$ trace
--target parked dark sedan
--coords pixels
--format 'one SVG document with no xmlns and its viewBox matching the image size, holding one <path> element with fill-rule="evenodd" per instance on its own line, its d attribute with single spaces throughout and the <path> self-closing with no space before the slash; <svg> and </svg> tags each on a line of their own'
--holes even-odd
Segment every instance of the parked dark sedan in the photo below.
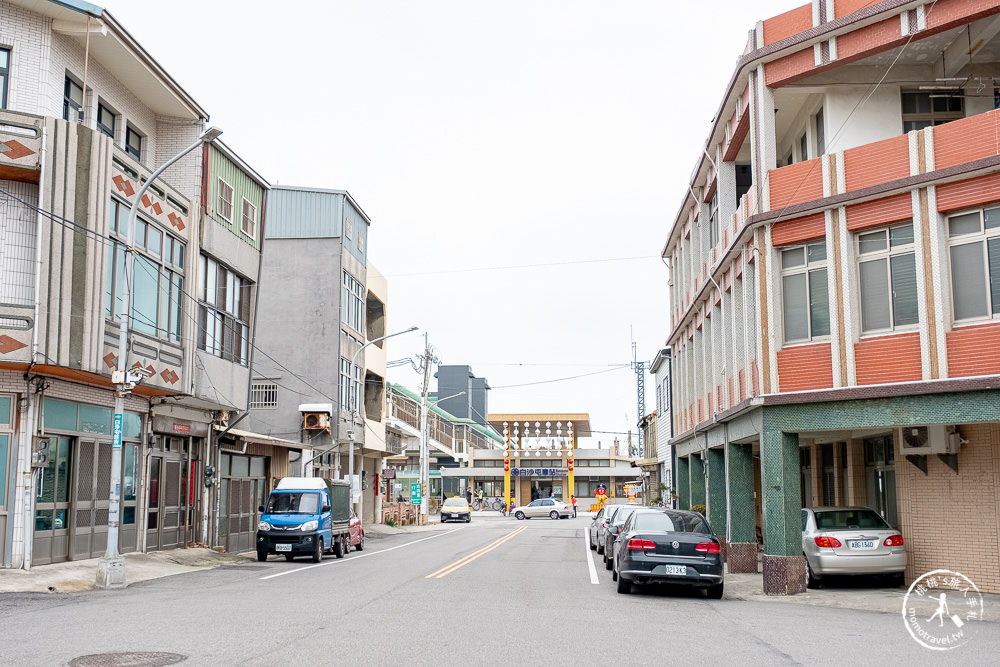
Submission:
<svg viewBox="0 0 1000 667">
<path fill-rule="evenodd" d="M 646 509 L 646 507 L 638 505 L 619 505 L 616 510 L 611 516 L 604 531 L 604 537 L 603 548 L 599 547 L 598 552 L 603 554 L 603 558 L 606 569 L 611 570 L 612 566 L 613 548 L 618 536 L 627 520 L 636 509 Z"/>
<path fill-rule="evenodd" d="M 724 587 L 724 576 L 720 545 L 705 518 L 699 513 L 682 510 L 643 509 L 631 513 L 615 543 L 613 555 L 612 579 L 616 581 L 618 593 L 630 593 L 633 584 L 665 583 L 686 585 L 705 588 L 710 599 L 722 599 Z"/>
</svg>

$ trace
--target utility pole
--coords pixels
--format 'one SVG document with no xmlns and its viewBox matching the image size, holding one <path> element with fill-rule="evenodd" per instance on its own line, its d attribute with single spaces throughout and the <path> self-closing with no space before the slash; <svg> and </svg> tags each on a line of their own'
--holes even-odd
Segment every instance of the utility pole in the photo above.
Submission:
<svg viewBox="0 0 1000 667">
<path fill-rule="evenodd" d="M 431 365 L 440 362 L 434 355 L 428 340 L 428 334 L 425 332 L 425 350 L 422 356 L 423 372 L 423 379 L 421 397 L 421 432 L 419 480 L 421 488 L 421 505 L 420 509 L 421 523 L 426 525 L 428 516 L 429 464 L 428 402 L 428 393 Z"/>
</svg>

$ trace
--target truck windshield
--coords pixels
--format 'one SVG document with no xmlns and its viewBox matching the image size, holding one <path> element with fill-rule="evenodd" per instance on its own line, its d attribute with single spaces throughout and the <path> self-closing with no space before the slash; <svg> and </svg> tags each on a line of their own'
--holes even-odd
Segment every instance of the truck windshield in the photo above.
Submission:
<svg viewBox="0 0 1000 667">
<path fill-rule="evenodd" d="M 266 514 L 319 514 L 320 493 L 312 492 L 283 492 L 271 494 L 266 509 Z"/>
</svg>

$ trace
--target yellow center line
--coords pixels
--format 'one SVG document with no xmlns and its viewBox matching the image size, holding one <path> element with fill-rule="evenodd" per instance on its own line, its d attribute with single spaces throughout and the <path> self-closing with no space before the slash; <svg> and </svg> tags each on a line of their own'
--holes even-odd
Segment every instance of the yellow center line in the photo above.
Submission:
<svg viewBox="0 0 1000 667">
<path fill-rule="evenodd" d="M 496 548 L 525 530 L 528 526 L 523 526 L 502 537 L 477 551 L 462 558 L 442 568 L 437 571 L 425 576 L 426 579 L 433 578 L 441 578 L 468 564 L 483 555 Z"/>
</svg>

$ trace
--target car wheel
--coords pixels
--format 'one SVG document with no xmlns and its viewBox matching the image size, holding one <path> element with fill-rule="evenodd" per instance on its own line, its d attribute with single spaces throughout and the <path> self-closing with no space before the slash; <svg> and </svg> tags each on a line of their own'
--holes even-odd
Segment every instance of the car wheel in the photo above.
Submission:
<svg viewBox="0 0 1000 667">
<path fill-rule="evenodd" d="M 559 513 L 554 510 L 549 513 L 550 518 L 553 519 L 558 519 L 559 517 Z"/>
<path fill-rule="evenodd" d="M 905 586 L 905 573 L 901 572 L 887 574 L 887 579 L 890 586 L 894 587 L 898 587 Z"/>
<path fill-rule="evenodd" d="M 604 559 L 606 570 L 613 570 L 613 556 L 609 557 L 607 549 L 605 549 L 605 555 Z"/>
<path fill-rule="evenodd" d="M 604 552 L 604 547 L 603 542 L 598 542 L 596 549 L 597 553 L 599 554 L 603 554 Z"/>
<path fill-rule="evenodd" d="M 323 552 L 323 541 L 321 537 L 317 541 L 315 549 L 312 555 L 312 563 L 318 563 L 322 560 Z"/>
<path fill-rule="evenodd" d="M 467 517 L 465 521 L 466 523 L 470 523 L 471 521 L 471 516 L 469 517 Z"/>
<path fill-rule="evenodd" d="M 632 583 L 623 577 L 619 576 L 617 578 L 617 592 L 621 594 L 627 594 L 631 593 Z"/>
<path fill-rule="evenodd" d="M 286 561 L 290 562 L 294 559 L 294 555 L 290 553 L 285 553 L 284 556 Z"/>
<path fill-rule="evenodd" d="M 591 535 L 590 540 L 590 545 L 589 543 L 590 548 L 592 551 L 596 551 L 597 547 L 594 541 L 593 536 L 594 535 Z"/>
<path fill-rule="evenodd" d="M 806 557 L 807 580 L 807 588 L 812 589 L 816 589 L 820 588 L 821 584 L 821 578 L 815 575 L 811 568 L 807 558 Z"/>
<path fill-rule="evenodd" d="M 361 551 L 364 549 L 365 541 L 365 536 L 363 531 L 361 531 L 359 539 L 359 543 L 355 547 L 357 551 Z"/>
<path fill-rule="evenodd" d="M 259 562 L 263 562 L 267 560 L 268 555 L 268 551 L 257 551 L 257 559 Z"/>
<path fill-rule="evenodd" d="M 724 590 L 724 584 L 720 583 L 709 587 L 706 592 L 709 599 L 713 599 L 717 600 L 722 599 Z"/>
<path fill-rule="evenodd" d="M 348 555 L 351 546 L 350 541 L 350 535 L 346 533 L 343 537 L 343 550 L 344 556 Z"/>
<path fill-rule="evenodd" d="M 345 556 L 344 541 L 341 539 L 334 538 L 333 548 L 333 552 L 336 558 L 340 559 Z"/>
</svg>

